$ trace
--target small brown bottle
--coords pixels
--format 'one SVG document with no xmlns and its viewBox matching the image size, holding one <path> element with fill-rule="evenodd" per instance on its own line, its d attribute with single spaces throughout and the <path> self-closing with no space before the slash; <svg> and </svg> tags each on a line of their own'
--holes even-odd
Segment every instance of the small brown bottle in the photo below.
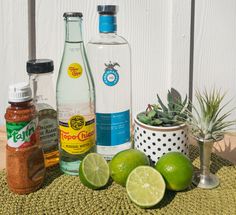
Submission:
<svg viewBox="0 0 236 215">
<path fill-rule="evenodd" d="M 59 163 L 58 136 L 58 127 L 56 105 L 56 98 L 55 93 L 53 87 L 52 77 L 54 68 L 53 61 L 48 59 L 36 59 L 27 61 L 27 72 L 29 76 L 29 80 L 32 91 L 34 103 L 38 112 L 39 125 L 40 129 L 40 140 L 43 149 L 45 161 L 45 166 L 48 167 L 55 165 Z"/>
<path fill-rule="evenodd" d="M 11 85 L 9 88 L 9 102 L 10 106 L 7 108 L 5 116 L 6 122 L 7 137 L 8 141 L 6 147 L 6 161 L 7 181 L 9 189 L 13 192 L 20 194 L 27 194 L 36 190 L 41 187 L 45 176 L 45 171 L 44 158 L 42 149 L 41 145 L 39 141 L 39 134 L 38 121 L 36 109 L 32 101 L 32 95 L 30 87 L 28 83 L 18 83 L 20 84 Z"/>
</svg>

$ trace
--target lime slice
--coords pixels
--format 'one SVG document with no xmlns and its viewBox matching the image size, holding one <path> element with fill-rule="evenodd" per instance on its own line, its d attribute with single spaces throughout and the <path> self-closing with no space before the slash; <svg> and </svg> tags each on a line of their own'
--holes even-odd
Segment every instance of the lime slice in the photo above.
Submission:
<svg viewBox="0 0 236 215">
<path fill-rule="evenodd" d="M 126 184 L 126 188 L 128 195 L 132 202 L 143 208 L 149 208 L 156 205 L 157 203 L 161 201 L 164 195 L 165 191 L 165 186 L 166 188 L 165 182 L 162 176 L 158 171 L 151 167 L 147 166 L 140 166 L 136 168 L 129 174 Z"/>
<path fill-rule="evenodd" d="M 79 176 L 82 183 L 83 184 L 89 188 L 94 189 L 98 189 L 106 185 L 109 179 L 109 167 L 106 161 L 101 155 L 94 153 L 90 153 L 84 158 L 80 165 L 79 172 Z"/>
</svg>

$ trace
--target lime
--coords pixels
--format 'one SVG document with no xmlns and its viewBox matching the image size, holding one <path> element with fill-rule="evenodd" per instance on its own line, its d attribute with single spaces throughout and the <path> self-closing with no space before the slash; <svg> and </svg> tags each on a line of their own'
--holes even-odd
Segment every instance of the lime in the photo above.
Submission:
<svg viewBox="0 0 236 215">
<path fill-rule="evenodd" d="M 106 161 L 101 155 L 94 153 L 90 153 L 83 159 L 80 165 L 79 172 L 79 176 L 82 183 L 83 184 L 89 188 L 93 189 L 97 189 L 102 187 L 106 185 L 109 179 L 109 167 Z"/>
<path fill-rule="evenodd" d="M 129 197 L 134 203 L 143 208 L 149 208 L 156 205 L 157 203 L 161 201 L 164 195 L 165 191 L 165 186 L 166 188 L 165 182 L 162 176 L 158 171 L 153 168 L 149 166 L 140 166 L 136 168 L 129 174 L 126 184 L 126 187 L 127 193 Z"/>
<path fill-rule="evenodd" d="M 120 152 L 114 156 L 112 160 L 110 161 L 109 166 L 112 179 L 117 183 L 123 186 L 125 186 L 127 178 L 131 171 L 135 168 L 142 165 L 150 165 L 150 162 L 147 156 L 142 152 L 138 150 L 134 149 L 129 149 Z"/>
<path fill-rule="evenodd" d="M 165 180 L 166 181 L 167 189 L 178 191 L 186 189 L 191 183 L 192 181 L 193 171 L 193 167 L 191 162 L 186 156 L 179 152 L 171 152 L 167 154 L 163 156 L 162 156 L 155 166 L 156 169 L 161 173 Z"/>
</svg>

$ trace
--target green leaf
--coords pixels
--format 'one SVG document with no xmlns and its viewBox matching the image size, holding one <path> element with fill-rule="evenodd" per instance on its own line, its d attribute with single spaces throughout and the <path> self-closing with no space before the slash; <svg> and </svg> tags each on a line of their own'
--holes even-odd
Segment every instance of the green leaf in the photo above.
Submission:
<svg viewBox="0 0 236 215">
<path fill-rule="evenodd" d="M 149 118 L 154 118 L 156 114 L 156 111 L 154 110 L 152 110 L 148 112 L 147 115 Z"/>
<path fill-rule="evenodd" d="M 141 122 L 145 124 L 150 124 L 151 120 L 151 118 L 149 118 L 145 113 L 141 113 L 137 115 L 137 119 Z"/>
<path fill-rule="evenodd" d="M 158 94 L 157 93 L 158 102 L 160 105 L 163 111 L 164 111 L 168 112 L 168 108 L 164 105 Z"/>
<path fill-rule="evenodd" d="M 192 105 L 193 113 L 186 111 L 188 117 L 186 122 L 189 126 L 194 136 L 198 138 L 210 139 L 213 138 L 213 139 L 221 137 L 225 130 L 230 128 L 231 126 L 236 124 L 236 121 L 226 121 L 226 118 L 230 116 L 232 112 L 235 108 L 225 112 L 225 109 L 230 102 L 225 103 L 227 104 L 222 105 L 225 95 L 225 93 L 221 94 L 220 90 L 214 89 L 208 92 L 205 88 L 202 94 L 196 89 L 196 97 L 198 105 L 198 109 Z"/>
<path fill-rule="evenodd" d="M 171 89 L 171 94 L 173 98 L 173 102 L 176 103 L 180 102 L 181 104 L 182 99 L 180 94 L 176 89 L 172 88 Z"/>
<path fill-rule="evenodd" d="M 150 124 L 154 126 L 157 126 L 162 124 L 163 122 L 159 119 L 155 119 L 151 121 Z"/>
<path fill-rule="evenodd" d="M 175 106 L 173 97 L 170 91 L 169 90 L 167 96 L 168 106 L 169 110 L 172 110 L 173 111 Z"/>
</svg>

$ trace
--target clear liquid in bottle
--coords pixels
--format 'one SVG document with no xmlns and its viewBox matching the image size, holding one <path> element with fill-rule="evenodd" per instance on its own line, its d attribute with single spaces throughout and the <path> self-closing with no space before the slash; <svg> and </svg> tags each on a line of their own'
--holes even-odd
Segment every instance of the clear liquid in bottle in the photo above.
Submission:
<svg viewBox="0 0 236 215">
<path fill-rule="evenodd" d="M 131 81 L 130 48 L 128 43 L 124 38 L 117 35 L 116 32 L 116 18 L 117 6 L 113 5 L 98 5 L 98 11 L 100 15 L 99 20 L 99 35 L 91 40 L 87 45 L 88 51 L 88 56 L 95 83 L 96 95 L 96 112 L 97 152 L 103 155 L 109 161 L 115 154 L 123 150 L 131 148 L 130 134 L 131 126 Z"/>
<path fill-rule="evenodd" d="M 66 38 L 60 70 L 57 82 L 57 101 L 58 115 L 60 134 L 60 167 L 63 172 L 72 175 L 79 175 L 79 166 L 82 159 L 95 148 L 95 96 L 93 79 L 90 71 L 84 47 L 81 30 L 82 14 L 80 13 L 66 13 L 64 14 L 66 26 Z"/>
</svg>

